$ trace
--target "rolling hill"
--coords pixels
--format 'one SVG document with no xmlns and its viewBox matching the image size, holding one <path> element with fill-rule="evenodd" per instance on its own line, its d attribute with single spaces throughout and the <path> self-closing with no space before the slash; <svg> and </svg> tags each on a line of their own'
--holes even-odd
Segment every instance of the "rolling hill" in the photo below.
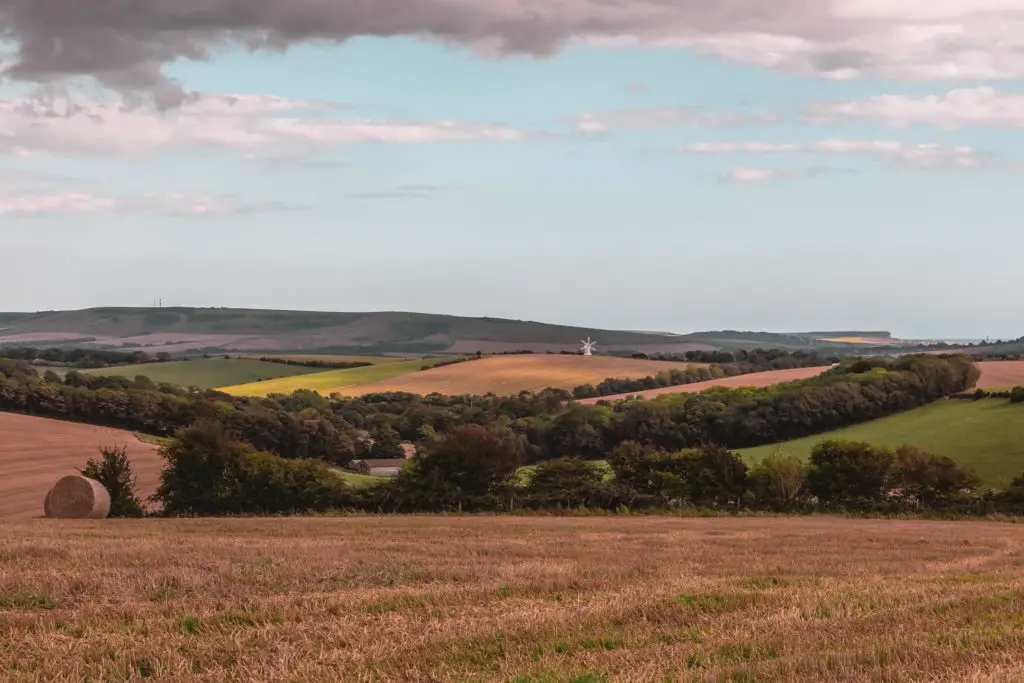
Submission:
<svg viewBox="0 0 1024 683">
<path fill-rule="evenodd" d="M 786 382 L 812 378 L 826 371 L 830 367 L 814 367 L 762 372 L 684 385 L 667 387 L 649 390 L 582 400 L 578 402 L 585 405 L 593 405 L 601 401 L 613 402 L 635 397 L 650 399 L 666 396 L 697 393 L 718 387 L 735 388 L 760 388 Z"/>
<path fill-rule="evenodd" d="M 882 332 L 807 333 L 787 334 L 732 331 L 704 332 L 682 335 L 658 332 L 622 331 L 486 317 L 471 317 L 399 312 L 325 312 L 205 308 L 98 308 L 82 310 L 29 313 L 0 313 L 0 342 L 40 345 L 90 345 L 108 348 L 176 353 L 208 351 L 381 355 L 465 354 L 522 351 L 546 352 L 575 351 L 581 339 L 589 336 L 597 340 L 602 352 L 683 353 L 687 351 L 765 347 L 788 348 L 855 349 L 863 344 L 836 344 L 820 341 L 825 336 L 867 337 L 888 335 Z"/>
<path fill-rule="evenodd" d="M 0 518 L 39 516 L 43 514 L 43 501 L 47 492 L 60 477 L 75 473 L 91 458 L 97 457 L 99 446 L 127 446 L 130 458 L 138 478 L 138 490 L 140 497 L 148 497 L 156 490 L 163 463 L 156 446 L 140 442 L 131 432 L 0 412 L 0 471 L 4 472 L 0 480 Z"/>
<path fill-rule="evenodd" d="M 79 371 L 83 374 L 99 376 L 115 376 L 133 379 L 137 376 L 143 375 L 158 383 L 167 383 L 185 387 L 196 387 L 200 389 L 211 389 L 227 385 L 244 384 L 263 380 L 281 378 L 318 372 L 318 370 L 302 366 L 295 366 L 249 359 L 234 359 L 210 358 L 185 361 L 177 361 L 113 367 L 100 369 Z"/>
<path fill-rule="evenodd" d="M 523 391 L 550 388 L 571 389 L 582 384 L 597 383 L 609 378 L 641 378 L 678 368 L 684 369 L 695 364 L 599 356 L 588 357 L 573 355 L 547 354 L 493 356 L 469 362 L 396 377 L 371 384 L 362 385 L 345 392 L 355 396 L 386 392 L 403 392 L 424 395 L 435 393 L 452 395 L 493 393 L 499 395 L 514 395 Z"/>
<path fill-rule="evenodd" d="M 1005 485 L 1011 479 L 1024 473 L 1024 406 L 1011 405 L 1004 399 L 987 399 L 979 401 L 959 400 L 946 400 L 905 413 L 824 434 L 784 443 L 743 450 L 743 454 L 752 464 L 777 451 L 807 457 L 814 446 L 826 439 L 841 439 L 867 442 L 876 445 L 893 447 L 906 444 L 928 449 L 975 468 L 984 484 L 995 486 Z"/>
<path fill-rule="evenodd" d="M 367 367 L 304 374 L 267 381 L 221 387 L 220 390 L 228 394 L 238 396 L 266 396 L 272 394 L 290 394 L 299 390 L 311 390 L 326 395 L 343 392 L 347 389 L 413 373 L 426 372 L 422 368 L 453 360 L 449 358 L 436 358 L 434 359 L 421 359 L 379 364 Z"/>
</svg>

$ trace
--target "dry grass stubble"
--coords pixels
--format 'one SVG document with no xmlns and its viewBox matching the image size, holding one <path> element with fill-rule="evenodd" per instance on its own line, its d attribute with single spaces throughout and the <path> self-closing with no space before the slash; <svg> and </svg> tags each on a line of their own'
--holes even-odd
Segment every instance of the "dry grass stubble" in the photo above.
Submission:
<svg viewBox="0 0 1024 683">
<path fill-rule="evenodd" d="M 169 681 L 463 681 L 1002 681 L 1024 675 L 1024 578 L 1021 574 L 1024 528 L 1009 524 L 866 521 L 831 519 L 511 518 L 398 517 L 325 519 L 62 522 L 39 520 L 6 525 L 0 545 L 0 681 L 156 680 Z"/>
</svg>

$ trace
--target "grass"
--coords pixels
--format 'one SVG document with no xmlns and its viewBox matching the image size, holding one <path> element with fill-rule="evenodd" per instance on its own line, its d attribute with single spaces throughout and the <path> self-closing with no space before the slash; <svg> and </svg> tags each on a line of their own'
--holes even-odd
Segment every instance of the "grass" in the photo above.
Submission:
<svg viewBox="0 0 1024 683">
<path fill-rule="evenodd" d="M 406 357 L 349 355 L 329 355 L 307 354 L 260 354 L 249 356 L 253 358 L 269 358 L 302 362 L 317 361 L 336 363 L 367 363 L 375 365 L 413 360 L 414 359 Z"/>
<path fill-rule="evenodd" d="M 826 439 L 844 439 L 868 442 L 876 445 L 893 446 L 908 444 L 932 450 L 976 469 L 984 484 L 992 486 L 1005 485 L 1013 478 L 1024 473 L 1024 406 L 1011 405 L 1004 399 L 988 399 L 979 401 L 946 400 L 909 412 L 824 434 L 785 443 L 760 447 L 741 451 L 750 463 L 757 462 L 776 450 L 806 458 L 815 445 Z"/>
<path fill-rule="evenodd" d="M 376 476 L 367 475 L 336 468 L 333 471 L 350 486 L 354 488 L 365 488 L 377 485 L 389 480 L 389 478 Z"/>
<path fill-rule="evenodd" d="M 1024 545 L 1024 526 L 980 522 L 938 523 L 837 519 L 508 518 L 443 516 L 248 520 L 150 520 L 107 522 L 28 521 L 6 524 L 0 545 L 0 681 L 172 680 L 184 683 L 253 681 L 653 681 L 732 682 L 959 680 L 991 683 L 1024 679 L 1024 577 L 1016 564 Z"/>
<path fill-rule="evenodd" d="M 166 383 L 187 387 L 194 386 L 201 389 L 211 389 L 221 386 L 247 383 L 262 379 L 291 377 L 310 373 L 311 367 L 293 366 L 250 359 L 233 359 L 211 358 L 188 361 L 176 361 L 125 366 L 83 371 L 83 374 L 102 376 L 115 376 L 133 379 L 139 375 L 143 375 L 158 383 Z"/>
<path fill-rule="evenodd" d="M 452 360 L 448 358 L 420 359 L 386 363 L 366 367 L 306 374 L 257 383 L 240 384 L 233 386 L 223 385 L 221 391 L 238 396 L 266 396 L 270 394 L 290 394 L 301 389 L 313 390 L 325 395 L 336 393 L 344 393 L 348 389 L 419 371 L 424 367 Z"/>
<path fill-rule="evenodd" d="M 641 378 L 672 370 L 701 366 L 699 364 L 644 360 L 607 356 L 586 357 L 575 355 L 546 354 L 491 356 L 468 363 L 454 365 L 412 375 L 402 375 L 360 387 L 356 393 L 367 393 L 397 391 L 426 395 L 434 392 L 451 395 L 476 394 L 516 395 L 522 391 L 549 388 L 571 389 L 584 384 L 597 384 L 608 378 Z"/>
</svg>

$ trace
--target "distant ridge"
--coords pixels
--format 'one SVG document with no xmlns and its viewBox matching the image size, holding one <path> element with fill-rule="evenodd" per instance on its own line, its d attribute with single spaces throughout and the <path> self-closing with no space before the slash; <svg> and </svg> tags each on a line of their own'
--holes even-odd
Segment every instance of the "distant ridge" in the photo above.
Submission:
<svg viewBox="0 0 1024 683">
<path fill-rule="evenodd" d="M 823 347 L 832 350 L 836 345 L 818 342 L 815 335 L 874 337 L 889 333 L 863 332 L 784 334 L 733 331 L 680 333 L 612 330 L 490 317 L 473 317 L 407 312 L 332 312 L 215 308 L 163 307 L 153 308 L 102 307 L 82 310 L 29 313 L 0 313 L 0 344 L 93 346 L 168 353 L 289 352 L 349 354 L 453 354 L 531 352 L 576 352 L 583 337 L 597 340 L 602 353 L 676 354 L 700 350 L 710 351 L 760 347 L 797 348 Z"/>
</svg>

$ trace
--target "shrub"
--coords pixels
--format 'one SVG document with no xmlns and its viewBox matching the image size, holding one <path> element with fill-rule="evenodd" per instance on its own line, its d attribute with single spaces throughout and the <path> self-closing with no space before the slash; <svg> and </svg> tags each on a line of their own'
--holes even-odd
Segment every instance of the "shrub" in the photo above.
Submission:
<svg viewBox="0 0 1024 683">
<path fill-rule="evenodd" d="M 806 490 L 807 466 L 800 458 L 776 451 L 760 462 L 750 473 L 751 482 L 756 502 L 759 506 L 781 511 L 793 509 L 802 498 Z"/>
<path fill-rule="evenodd" d="M 603 474 L 591 464 L 582 460 L 570 458 L 564 458 L 545 462 L 538 465 L 527 489 L 528 504 L 537 507 L 592 507 L 599 504 L 602 497 L 602 486 Z"/>
<path fill-rule="evenodd" d="M 155 498 L 163 503 L 165 513 L 171 515 L 277 514 L 324 511 L 343 506 L 348 500 L 348 489 L 340 478 L 322 461 L 284 459 L 279 456 L 255 451 L 251 446 L 232 441 L 215 424 L 202 423 L 182 431 L 162 452 L 168 463 Z"/>
<path fill-rule="evenodd" d="M 1024 387 L 1018 386 L 1014 387 L 1010 393 L 1010 403 L 1017 404 L 1024 403 Z"/>
<path fill-rule="evenodd" d="M 890 484 L 900 491 L 901 495 L 927 507 L 931 507 L 943 500 L 949 500 L 962 493 L 975 489 L 979 483 L 979 478 L 972 470 L 962 467 L 950 458 L 911 446 L 901 446 L 895 452 Z"/>
<path fill-rule="evenodd" d="M 90 459 L 80 471 L 81 475 L 94 480 L 103 485 L 109 494 L 111 503 L 109 517 L 140 517 L 144 514 L 141 503 L 136 494 L 136 476 L 129 460 L 126 446 L 117 446 L 113 447 L 100 447 L 100 459 Z"/>
<path fill-rule="evenodd" d="M 832 440 L 822 442 L 813 448 L 810 458 L 810 467 L 807 479 L 808 490 L 824 505 L 860 506 L 865 503 L 881 501 L 886 496 L 889 473 L 893 465 L 894 456 L 888 449 L 876 447 L 866 443 Z"/>
</svg>

